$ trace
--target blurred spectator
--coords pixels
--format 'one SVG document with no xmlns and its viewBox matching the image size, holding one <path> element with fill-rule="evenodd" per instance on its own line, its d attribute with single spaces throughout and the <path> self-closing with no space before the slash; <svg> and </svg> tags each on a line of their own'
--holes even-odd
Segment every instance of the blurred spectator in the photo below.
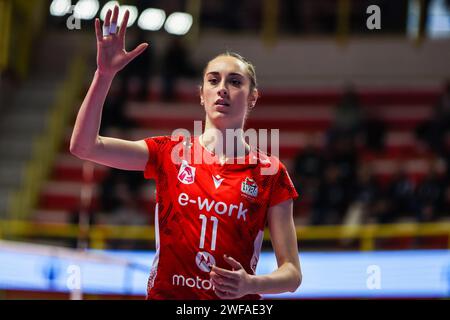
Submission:
<svg viewBox="0 0 450 320">
<path fill-rule="evenodd" d="M 311 214 L 310 224 L 314 225 L 327 224 L 336 224 L 341 223 L 342 217 L 348 206 L 348 199 L 347 201 L 348 194 L 344 184 L 342 183 L 340 167 L 335 164 L 330 163 L 325 167 L 323 179 L 320 183 L 316 196 L 313 202 L 312 215 Z"/>
<path fill-rule="evenodd" d="M 342 97 L 335 109 L 334 120 L 331 128 L 328 133 L 328 145 L 332 145 L 342 137 L 353 139 L 353 144 L 355 144 L 359 133 L 361 132 L 362 124 L 362 109 L 356 92 L 352 85 L 348 85 L 345 89 Z"/>
<path fill-rule="evenodd" d="M 418 185 L 416 196 L 418 202 L 417 211 L 417 220 L 420 222 L 428 222 L 435 221 L 443 211 L 445 197 L 444 193 L 446 189 L 445 182 L 439 171 L 439 164 L 433 161 L 429 167 L 428 173 L 422 182 Z"/>
<path fill-rule="evenodd" d="M 135 199 L 138 202 L 141 188 L 145 181 L 140 171 L 127 171 L 111 168 L 108 173 L 108 174 L 102 182 L 100 188 L 101 210 L 106 213 L 112 213 L 125 204 L 130 203 L 129 198 Z"/>
<path fill-rule="evenodd" d="M 339 168 L 341 178 L 344 184 L 350 186 L 355 179 L 358 160 L 357 152 L 353 136 L 347 135 L 341 135 L 336 137 L 335 143 L 328 148 L 327 162 L 331 163 L 335 165 Z"/>
<path fill-rule="evenodd" d="M 140 196 L 139 190 L 132 190 L 129 186 L 129 182 L 124 179 L 120 179 L 115 182 L 113 191 L 115 200 L 115 205 L 111 211 L 101 216 L 101 220 L 100 223 L 115 225 L 135 225 L 144 226 L 150 224 L 149 217 L 147 213 L 142 207 L 139 200 Z M 128 241 L 124 241 L 124 239 L 112 239 L 108 241 L 108 248 L 113 249 L 124 249 L 131 250 L 138 249 L 138 244 L 136 240 Z"/>
<path fill-rule="evenodd" d="M 387 194 L 386 196 L 388 204 L 387 210 L 381 213 L 377 217 L 377 221 L 380 223 L 391 223 L 403 216 L 410 216 L 416 211 L 415 187 L 414 183 L 407 174 L 403 165 L 399 164 L 394 176 L 387 189 Z"/>
<path fill-rule="evenodd" d="M 148 39 L 146 32 L 138 28 L 136 39 L 131 47 L 134 48 L 140 44 L 145 42 L 150 44 L 149 45 L 146 50 L 132 61 L 130 63 L 123 71 L 125 82 L 132 88 L 127 88 L 131 94 L 129 98 L 133 100 L 144 101 L 148 99 L 152 76 L 154 73 L 154 49 L 155 43 Z"/>
<path fill-rule="evenodd" d="M 195 74 L 195 70 L 190 61 L 188 49 L 184 45 L 181 38 L 177 37 L 173 37 L 169 43 L 163 55 L 162 62 L 162 85 L 163 83 L 162 97 L 164 101 L 173 101 L 176 97 L 176 86 L 178 78 L 182 76 L 192 76 Z"/>
<path fill-rule="evenodd" d="M 310 196 L 314 195 L 319 185 L 321 175 L 322 175 L 325 163 L 321 150 L 316 146 L 320 135 L 307 135 L 303 151 L 298 154 L 294 161 L 294 183 L 299 193 Z"/>
<path fill-rule="evenodd" d="M 444 87 L 444 91 L 440 98 L 439 98 L 438 102 L 436 106 L 436 110 L 437 115 L 442 117 L 445 120 L 443 120 L 446 124 L 445 129 L 447 133 L 450 129 L 450 79 L 448 79 L 445 84 Z"/>
<path fill-rule="evenodd" d="M 350 203 L 343 219 L 342 224 L 346 227 L 342 233 L 343 238 L 340 242 L 341 245 L 348 246 L 355 242 L 355 236 L 357 236 L 358 229 L 357 227 L 363 224 L 372 223 L 375 218 L 380 215 L 383 215 L 387 208 L 384 196 L 379 184 L 377 182 L 373 175 L 371 164 L 362 164 L 358 167 L 357 174 L 357 179 L 354 185 L 350 189 Z"/>
<path fill-rule="evenodd" d="M 112 128 L 120 130 L 127 130 L 134 127 L 135 125 L 134 121 L 133 121 L 126 116 L 125 110 L 127 99 L 127 86 L 126 82 L 123 78 L 117 77 L 113 82 L 110 90 L 106 98 L 102 114 L 102 117 L 99 134 L 102 135 L 108 135 L 105 133 Z"/>
<path fill-rule="evenodd" d="M 108 222 L 114 224 L 121 225 L 119 224 L 127 225 L 131 225 L 135 224 L 142 225 L 148 224 L 146 217 L 147 215 L 142 209 L 139 202 L 140 192 L 132 192 L 129 187 L 127 181 L 119 180 L 115 185 L 115 194 L 117 202 L 115 207 L 108 215 Z"/>
<path fill-rule="evenodd" d="M 351 202 L 343 222 L 344 225 L 359 225 L 367 222 L 368 218 L 372 215 L 372 211 L 380 195 L 380 188 L 373 176 L 371 166 L 364 164 L 359 166 L 357 172 L 357 179 L 355 184 L 351 188 Z"/>
<path fill-rule="evenodd" d="M 444 155 L 447 148 L 447 134 L 450 130 L 450 80 L 448 80 L 445 86 L 445 90 L 435 107 L 433 117 L 429 120 L 426 121 L 417 127 L 416 132 L 417 139 L 424 141 L 431 150 L 439 155 Z"/>
<path fill-rule="evenodd" d="M 384 149 L 385 145 L 386 126 L 384 122 L 380 119 L 380 115 L 377 111 L 377 107 L 370 107 L 372 108 L 367 108 L 365 113 L 363 129 L 364 141 L 365 146 L 369 149 L 376 152 L 380 152 Z"/>
</svg>

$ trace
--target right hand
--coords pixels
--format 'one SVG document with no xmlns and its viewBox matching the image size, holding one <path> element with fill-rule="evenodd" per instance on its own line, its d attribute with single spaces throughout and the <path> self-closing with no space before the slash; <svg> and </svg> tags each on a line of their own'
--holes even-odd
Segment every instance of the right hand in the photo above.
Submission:
<svg viewBox="0 0 450 320">
<path fill-rule="evenodd" d="M 95 27 L 97 42 L 97 69 L 100 74 L 109 76 L 113 76 L 122 69 L 130 62 L 144 51 L 148 47 L 148 43 L 142 43 L 129 53 L 125 49 L 125 37 L 128 19 L 129 17 L 129 11 L 127 10 L 124 15 L 121 25 L 117 32 L 104 37 L 102 31 L 98 17 L 95 21 Z M 117 24 L 119 12 L 119 8 L 116 4 L 114 11 L 108 10 L 104 21 L 104 26 L 109 27 L 113 23 Z"/>
</svg>

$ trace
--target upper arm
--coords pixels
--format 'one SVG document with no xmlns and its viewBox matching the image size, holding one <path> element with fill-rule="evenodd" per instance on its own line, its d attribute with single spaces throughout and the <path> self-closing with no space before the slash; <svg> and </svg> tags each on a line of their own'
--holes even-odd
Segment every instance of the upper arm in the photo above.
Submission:
<svg viewBox="0 0 450 320">
<path fill-rule="evenodd" d="M 296 230 L 293 218 L 293 203 L 292 198 L 269 208 L 268 215 L 268 223 L 273 247 L 277 259 L 278 267 L 287 262 L 291 262 L 301 275 L 298 253 Z"/>
<path fill-rule="evenodd" d="M 147 162 L 149 158 L 149 152 L 145 140 L 131 141 L 108 137 L 98 136 L 95 147 L 86 154 L 82 155 L 76 155 L 79 157 L 88 160 L 111 167 L 124 170 L 129 170 L 144 171 Z"/>
</svg>

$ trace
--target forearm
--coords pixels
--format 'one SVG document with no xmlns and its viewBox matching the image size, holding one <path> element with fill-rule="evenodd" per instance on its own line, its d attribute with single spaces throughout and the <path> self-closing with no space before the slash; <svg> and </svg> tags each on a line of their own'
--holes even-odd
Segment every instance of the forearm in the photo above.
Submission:
<svg viewBox="0 0 450 320">
<path fill-rule="evenodd" d="M 94 147 L 98 137 L 102 114 L 102 109 L 107 95 L 113 79 L 113 75 L 103 75 L 96 71 L 91 85 L 78 113 L 74 127 L 70 143 L 70 150 L 72 153 L 81 155 L 89 151 Z"/>
<path fill-rule="evenodd" d="M 285 292 L 294 292 L 299 286 L 301 282 L 301 274 L 297 268 L 291 263 L 285 263 L 273 272 L 269 274 L 263 275 L 257 275 L 251 276 L 252 288 L 252 293 L 263 294 L 267 294 L 271 293 L 273 294 Z"/>
</svg>

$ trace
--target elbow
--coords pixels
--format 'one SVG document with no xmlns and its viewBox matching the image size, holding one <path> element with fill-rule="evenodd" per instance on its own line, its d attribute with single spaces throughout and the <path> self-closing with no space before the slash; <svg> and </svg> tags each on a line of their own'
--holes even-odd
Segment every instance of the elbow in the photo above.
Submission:
<svg viewBox="0 0 450 320">
<path fill-rule="evenodd" d="M 84 148 L 79 146 L 79 145 L 72 143 L 70 145 L 70 153 L 76 157 L 82 159 L 86 159 L 88 154 L 87 150 Z"/>
<path fill-rule="evenodd" d="M 96 142 L 92 143 L 87 143 L 83 142 L 76 138 L 76 137 L 72 136 L 69 149 L 71 154 L 83 160 L 89 160 L 96 146 Z"/>
<path fill-rule="evenodd" d="M 289 291 L 293 293 L 299 288 L 302 282 L 302 275 L 301 271 L 297 270 L 296 269 L 293 277 L 292 286 L 290 290 Z"/>
</svg>

